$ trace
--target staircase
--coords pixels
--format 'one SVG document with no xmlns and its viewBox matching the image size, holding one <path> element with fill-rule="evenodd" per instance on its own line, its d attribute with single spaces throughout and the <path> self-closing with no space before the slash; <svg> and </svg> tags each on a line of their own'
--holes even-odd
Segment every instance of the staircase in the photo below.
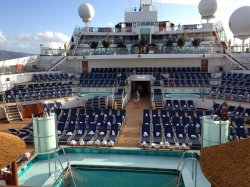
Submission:
<svg viewBox="0 0 250 187">
<path fill-rule="evenodd" d="M 20 109 L 20 105 L 19 107 L 18 102 L 14 103 L 6 103 L 5 97 L 3 97 L 3 108 L 7 119 L 9 123 L 13 122 L 14 121 L 18 121 L 23 120 L 23 119 Z"/>
<path fill-rule="evenodd" d="M 153 89 L 152 102 L 152 107 L 155 109 L 164 109 L 164 107 L 163 94 L 161 89 Z"/>
<path fill-rule="evenodd" d="M 122 109 L 124 108 L 123 103 L 125 92 L 124 94 L 125 90 L 123 89 L 118 89 L 118 90 L 114 95 L 113 104 L 113 108 L 116 109 Z"/>
<path fill-rule="evenodd" d="M 67 56 L 56 56 L 56 57 L 51 59 L 46 65 L 46 71 L 51 71 L 53 70 L 59 65 L 67 59 Z"/>
<path fill-rule="evenodd" d="M 247 58 L 237 53 L 232 52 L 230 49 L 228 49 L 224 52 L 226 52 L 224 56 L 232 62 L 238 66 L 243 70 L 249 70 L 250 68 L 250 63 Z"/>
<path fill-rule="evenodd" d="M 114 99 L 113 106 L 113 108 L 119 109 L 123 109 L 123 99 L 121 98 L 116 98 L 118 99 Z"/>
<path fill-rule="evenodd" d="M 164 109 L 164 104 L 163 100 L 153 100 L 153 103 L 154 109 Z"/>
<path fill-rule="evenodd" d="M 14 105 L 9 105 L 11 106 L 6 105 L 5 108 L 5 112 L 7 119 L 10 123 L 13 121 L 23 120 L 23 118 L 19 110 L 17 105 L 16 104 Z"/>
</svg>

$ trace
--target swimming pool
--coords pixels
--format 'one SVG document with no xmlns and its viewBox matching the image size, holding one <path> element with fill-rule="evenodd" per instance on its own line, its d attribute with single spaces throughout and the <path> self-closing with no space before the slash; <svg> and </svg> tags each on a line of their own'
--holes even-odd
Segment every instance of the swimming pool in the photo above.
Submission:
<svg viewBox="0 0 250 187">
<path fill-rule="evenodd" d="M 168 99 L 191 99 L 200 98 L 200 95 L 199 94 L 189 93 L 167 93 L 169 94 L 165 94 L 164 97 Z"/>
<path fill-rule="evenodd" d="M 78 172 L 78 166 L 83 167 L 83 172 L 87 171 L 89 172 L 84 179 L 88 179 L 89 182 L 95 179 L 98 174 L 101 178 L 97 180 L 113 180 L 113 178 L 108 179 L 108 175 L 117 176 L 124 176 L 129 177 L 122 183 L 127 184 L 133 182 L 127 179 L 132 179 L 143 178 L 143 180 L 147 180 L 151 176 L 157 180 L 159 174 L 159 181 L 162 181 L 165 177 L 171 184 L 176 178 L 177 167 L 184 152 L 178 151 L 156 150 L 145 150 L 137 148 L 119 148 L 119 147 L 110 149 L 108 148 L 90 148 L 70 147 L 66 146 L 64 149 L 71 166 L 76 166 Z M 59 163 L 57 160 L 57 167 L 54 167 L 55 163 L 55 159 L 51 159 L 51 176 L 49 176 L 48 161 L 48 155 L 38 155 L 25 165 L 21 169 L 18 174 L 19 178 L 19 185 L 24 186 L 38 186 L 49 187 L 53 186 L 58 187 L 63 183 L 63 173 L 67 167 L 67 158 L 60 152 L 58 152 L 62 165 L 64 169 L 61 168 Z M 182 183 L 187 187 L 194 187 L 194 181 L 192 178 L 192 162 L 187 162 L 187 164 L 184 168 L 182 173 L 183 181 Z M 211 185 L 204 176 L 198 163 L 197 172 L 197 187 L 210 187 Z M 191 152 L 186 152 L 183 162 L 187 158 L 196 157 L 199 161 L 199 154 Z M 78 178 L 78 176 L 83 174 L 78 174 L 73 171 L 73 173 L 79 181 L 83 180 L 82 178 Z M 103 186 L 110 186 L 108 182 L 103 182 Z M 147 186 L 143 184 L 139 184 L 137 186 Z M 119 182 L 117 186 L 123 186 Z M 169 179 L 167 174 L 171 174 Z M 141 176 L 136 175 L 141 173 Z M 94 178 L 88 178 L 92 176 Z M 132 185 L 126 185 L 127 187 Z"/>
<path fill-rule="evenodd" d="M 79 94 L 83 97 L 88 98 L 92 98 L 96 96 L 108 96 L 112 95 L 112 93 L 106 92 L 86 92 Z"/>
<path fill-rule="evenodd" d="M 139 186 L 148 187 L 152 187 L 156 186 L 159 187 L 163 186 L 170 187 L 176 187 L 177 181 L 177 170 L 171 170 L 152 168 L 153 169 L 147 168 L 119 167 L 92 166 L 74 165 L 71 168 L 73 176 L 74 181 L 73 183 L 72 176 L 69 172 L 65 172 L 57 181 L 53 186 L 54 187 L 78 186 L 91 187 L 118 187 L 116 186 L 123 187 L 141 187 Z M 182 179 L 180 182 L 180 187 L 185 187 Z"/>
</svg>

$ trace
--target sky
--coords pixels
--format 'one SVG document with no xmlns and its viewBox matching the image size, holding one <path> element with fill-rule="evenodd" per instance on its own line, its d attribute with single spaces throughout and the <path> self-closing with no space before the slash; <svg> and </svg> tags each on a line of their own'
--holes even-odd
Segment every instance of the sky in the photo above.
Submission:
<svg viewBox="0 0 250 187">
<path fill-rule="evenodd" d="M 78 14 L 78 7 L 83 3 L 87 2 L 93 5 L 95 11 L 95 15 L 90 26 L 99 27 L 113 26 L 117 23 L 124 21 L 124 15 L 125 9 L 132 10 L 132 7 L 139 7 L 140 0 L 86 0 L 0 0 L 0 50 L 7 50 L 39 54 L 40 44 L 53 48 L 63 47 L 64 43 L 68 43 L 75 27 L 84 25 Z M 198 9 L 199 0 L 153 0 L 154 5 L 158 11 L 158 21 L 168 20 L 177 25 L 180 24 L 197 24 L 202 23 Z M 224 27 L 228 38 L 233 40 L 233 36 L 228 26 L 229 17 L 236 9 L 242 6 L 250 6 L 250 0 L 217 0 L 218 6 L 215 16 L 217 17 L 210 22 L 222 21 Z"/>
</svg>

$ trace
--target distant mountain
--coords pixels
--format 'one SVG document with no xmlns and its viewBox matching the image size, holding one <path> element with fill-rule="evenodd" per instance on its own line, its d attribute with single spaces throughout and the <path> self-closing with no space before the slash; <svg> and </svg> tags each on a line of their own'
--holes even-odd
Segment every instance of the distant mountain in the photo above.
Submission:
<svg viewBox="0 0 250 187">
<path fill-rule="evenodd" d="M 32 55 L 30 54 L 19 52 L 14 52 L 10 51 L 0 50 L 0 61 L 6 60 L 19 58 L 24 57 Z"/>
</svg>

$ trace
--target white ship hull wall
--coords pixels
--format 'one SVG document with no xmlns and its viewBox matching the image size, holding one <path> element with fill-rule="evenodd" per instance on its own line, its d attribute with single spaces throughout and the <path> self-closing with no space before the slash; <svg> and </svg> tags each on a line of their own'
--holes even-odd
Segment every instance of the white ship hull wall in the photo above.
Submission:
<svg viewBox="0 0 250 187">
<path fill-rule="evenodd" d="M 88 69 L 90 72 L 92 68 L 112 68 L 117 67 L 115 68 L 125 67 L 123 68 L 130 67 L 201 67 L 201 59 L 208 59 L 208 72 L 213 72 L 218 71 L 218 67 L 223 67 L 225 71 L 230 69 L 231 62 L 227 59 L 222 57 L 224 55 L 205 55 L 205 57 L 202 55 L 161 55 L 145 55 L 130 55 L 96 56 L 89 56 L 85 58 L 78 56 L 75 57 L 71 56 L 65 61 L 56 68 L 60 71 L 65 71 L 73 73 L 81 73 L 83 68 L 82 65 L 82 61 L 88 61 Z"/>
</svg>

